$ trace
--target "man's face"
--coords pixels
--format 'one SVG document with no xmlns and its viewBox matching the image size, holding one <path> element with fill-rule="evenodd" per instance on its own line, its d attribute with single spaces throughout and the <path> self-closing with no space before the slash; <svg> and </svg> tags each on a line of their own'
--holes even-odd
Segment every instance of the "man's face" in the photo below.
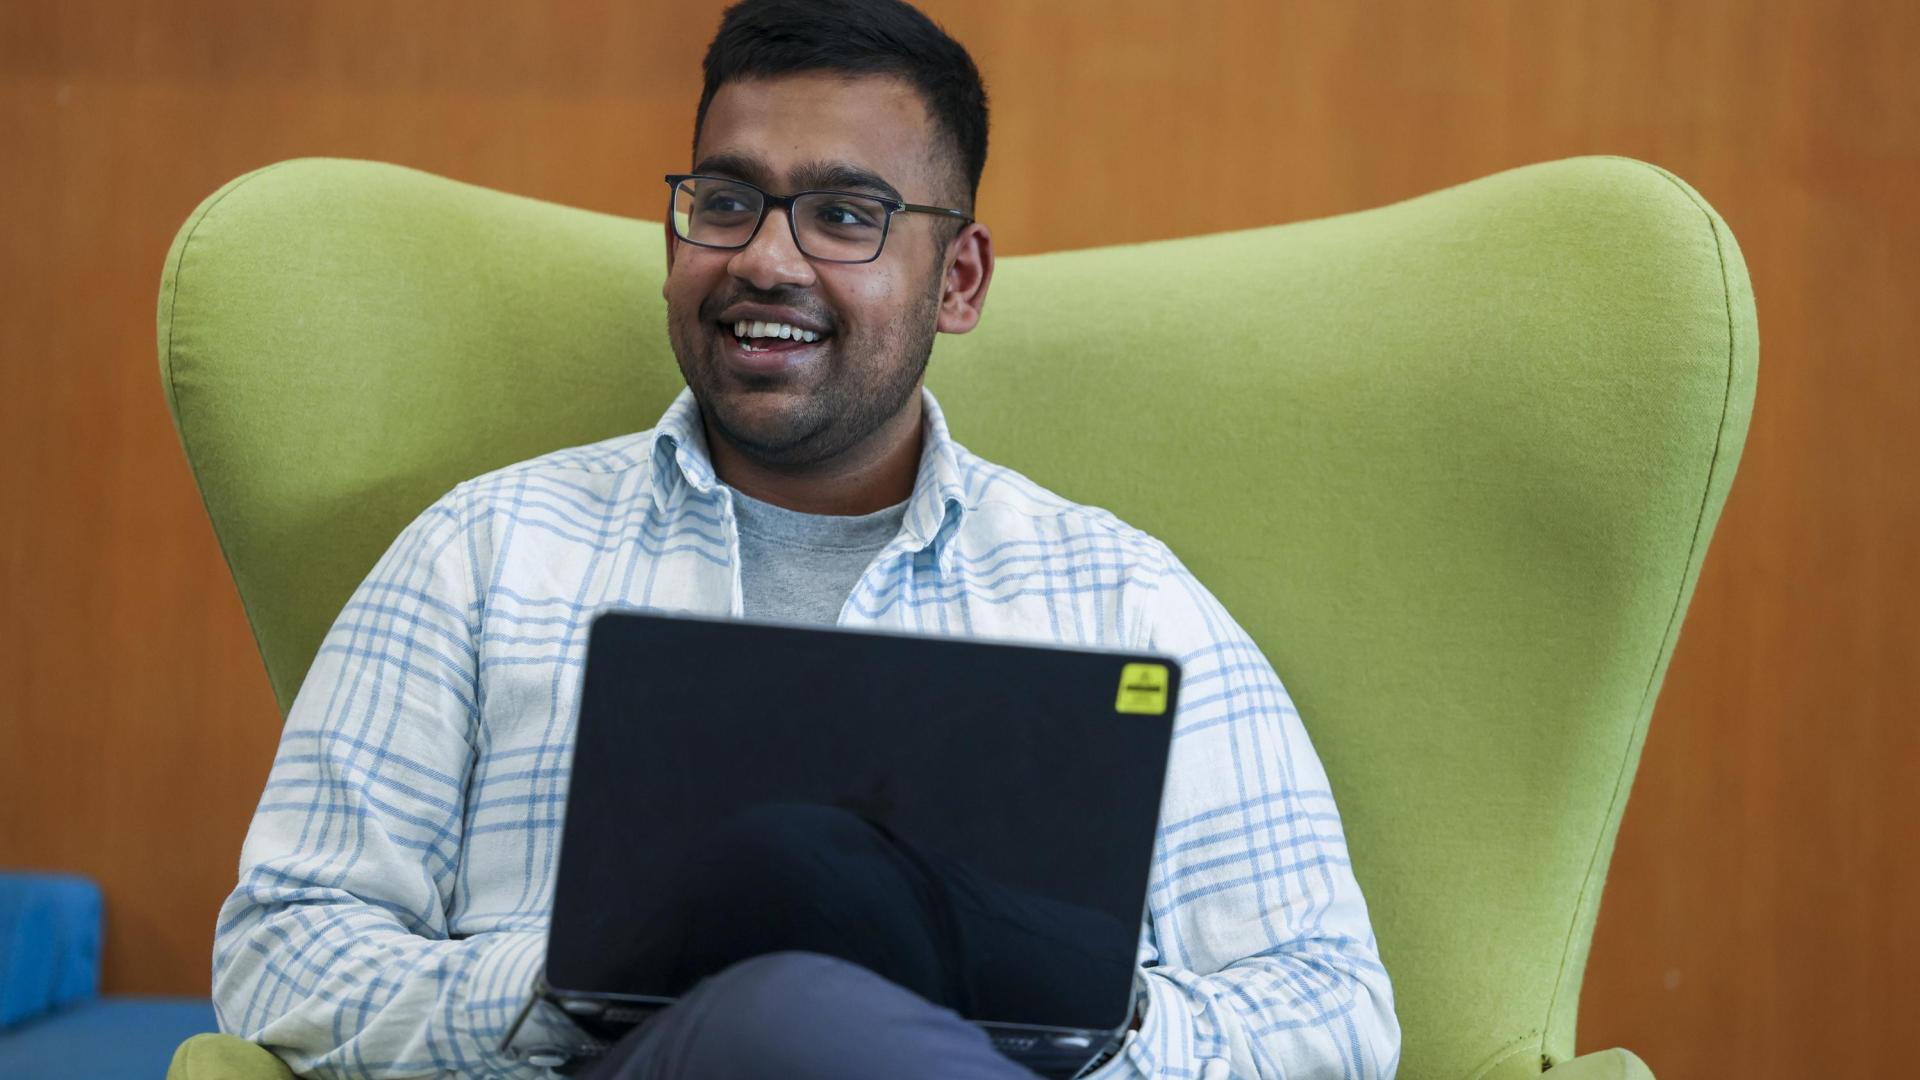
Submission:
<svg viewBox="0 0 1920 1080">
<path fill-rule="evenodd" d="M 775 208 L 747 248 L 728 252 L 676 241 L 668 228 L 669 272 L 665 286 L 670 336 L 678 362 L 713 434 L 765 465 L 792 469 L 826 461 L 861 445 L 891 419 L 917 407 L 917 393 L 936 330 L 947 259 L 941 242 L 952 230 L 933 215 L 895 215 L 881 255 L 869 264 L 840 264 L 810 260 L 797 249 L 785 210 Z M 919 204 L 952 205 L 954 181 L 922 99 L 910 85 L 895 78 L 804 74 L 726 83 L 711 101 L 690 171 L 743 179 L 777 195 L 818 188 L 880 194 Z M 824 335 L 815 343 L 759 341 L 756 349 L 735 336 L 739 321 L 783 322 Z"/>
</svg>

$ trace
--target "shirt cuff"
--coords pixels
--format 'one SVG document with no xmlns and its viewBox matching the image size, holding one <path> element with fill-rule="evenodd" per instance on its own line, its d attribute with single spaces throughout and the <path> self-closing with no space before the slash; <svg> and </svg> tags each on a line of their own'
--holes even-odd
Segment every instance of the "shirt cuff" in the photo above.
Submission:
<svg viewBox="0 0 1920 1080">
<path fill-rule="evenodd" d="M 534 995 L 534 987 L 547 960 L 547 936 L 536 930 L 506 930 L 493 937 L 493 943 L 475 958 L 465 978 L 465 1009 L 460 1010 L 467 1023 L 467 1037 L 486 1060 L 495 1063 L 516 1063 L 519 1058 L 504 1054 L 503 1047 L 508 1030 Z M 540 1043 L 543 1038 L 539 1022 L 541 1010 L 537 1007 L 521 1025 L 515 1045 L 528 1045 L 528 1037 Z"/>
</svg>

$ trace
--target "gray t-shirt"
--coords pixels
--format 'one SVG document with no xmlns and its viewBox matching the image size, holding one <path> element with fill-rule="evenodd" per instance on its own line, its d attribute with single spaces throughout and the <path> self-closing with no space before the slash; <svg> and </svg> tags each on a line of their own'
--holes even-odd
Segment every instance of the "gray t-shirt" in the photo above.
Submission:
<svg viewBox="0 0 1920 1080">
<path fill-rule="evenodd" d="M 746 496 L 735 489 L 732 494 L 739 534 L 744 615 L 751 617 L 801 623 L 834 624 L 847 598 L 876 555 L 899 532 L 908 502 L 862 516 L 813 515 L 786 509 Z"/>
</svg>

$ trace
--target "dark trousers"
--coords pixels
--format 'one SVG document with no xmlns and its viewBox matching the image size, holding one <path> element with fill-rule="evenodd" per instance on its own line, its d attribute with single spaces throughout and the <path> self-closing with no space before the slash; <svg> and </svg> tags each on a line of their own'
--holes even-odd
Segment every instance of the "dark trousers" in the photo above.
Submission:
<svg viewBox="0 0 1920 1080">
<path fill-rule="evenodd" d="M 627 1035 L 586 1074 L 587 1080 L 757 1080 L 774 1077 L 795 1080 L 894 1080 L 1032 1080 L 1036 1075 L 1000 1055 L 980 1028 L 857 965 L 814 953 L 784 952 L 743 961 L 706 980 L 676 1004 Z"/>
</svg>

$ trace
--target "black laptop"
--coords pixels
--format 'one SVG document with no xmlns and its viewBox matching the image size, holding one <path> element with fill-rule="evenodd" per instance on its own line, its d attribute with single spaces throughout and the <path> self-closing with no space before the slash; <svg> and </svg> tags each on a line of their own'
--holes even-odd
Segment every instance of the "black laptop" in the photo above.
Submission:
<svg viewBox="0 0 1920 1080">
<path fill-rule="evenodd" d="M 616 611 L 595 618 L 589 642 L 542 990 L 595 1038 L 582 1046 L 547 1049 L 542 1064 L 594 1051 L 730 964 L 769 952 L 803 950 L 858 963 L 982 1026 L 1006 1055 L 1045 1075 L 1070 1076 L 1124 1035 L 1181 671 L 1171 658 L 1148 654 Z"/>
</svg>

